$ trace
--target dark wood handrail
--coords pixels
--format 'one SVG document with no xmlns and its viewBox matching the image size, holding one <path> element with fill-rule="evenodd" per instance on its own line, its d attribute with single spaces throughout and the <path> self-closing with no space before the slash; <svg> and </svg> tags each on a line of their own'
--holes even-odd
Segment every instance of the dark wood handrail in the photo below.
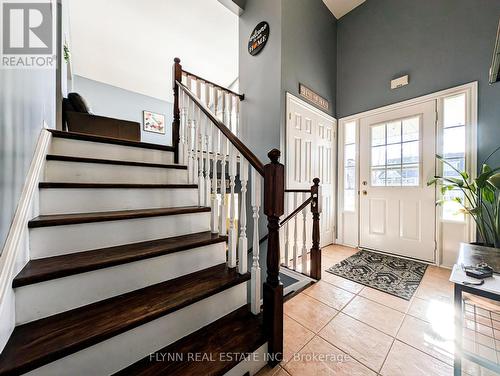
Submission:
<svg viewBox="0 0 500 376">
<path fill-rule="evenodd" d="M 285 189 L 285 193 L 309 193 L 310 191 L 310 189 Z"/>
<path fill-rule="evenodd" d="M 216 118 L 215 114 L 201 102 L 191 90 L 177 79 L 176 83 L 190 98 L 201 110 L 210 120 L 224 135 L 236 148 L 243 156 L 255 169 L 261 176 L 264 176 L 264 165 L 255 154 L 253 154 L 243 142 L 228 128 L 220 120 Z"/>
<path fill-rule="evenodd" d="M 239 97 L 240 100 L 244 100 L 246 95 L 237 93 L 229 89 L 215 83 L 197 75 L 192 73 L 185 70 L 181 70 L 188 76 L 191 76 L 199 80 L 209 84 L 220 89 L 221 89 L 226 92 L 234 95 L 238 97 Z"/>
<path fill-rule="evenodd" d="M 288 222 L 299 213 L 303 210 L 312 202 L 313 198 L 311 195 L 308 199 L 307 199 L 297 208 L 283 220 L 280 223 L 280 227 L 284 226 L 284 225 Z"/>
</svg>

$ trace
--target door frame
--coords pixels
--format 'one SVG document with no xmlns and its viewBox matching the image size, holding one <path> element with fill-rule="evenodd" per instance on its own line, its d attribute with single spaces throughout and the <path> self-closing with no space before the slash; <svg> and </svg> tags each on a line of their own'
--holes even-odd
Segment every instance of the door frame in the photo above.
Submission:
<svg viewBox="0 0 500 376">
<path fill-rule="evenodd" d="M 338 190 L 336 193 L 336 189 L 338 180 L 337 172 L 338 152 L 337 133 L 338 135 L 338 120 L 329 114 L 321 110 L 293 94 L 289 92 L 285 92 L 285 107 L 283 129 L 284 129 L 282 141 L 282 148 L 285 152 L 285 174 L 287 174 L 289 153 L 287 149 L 287 130 L 289 106 L 290 101 L 294 101 L 304 107 L 308 110 L 328 119 L 333 123 L 332 146 L 331 182 L 332 188 L 331 194 L 332 200 L 332 218 L 330 218 L 333 227 L 332 231 L 333 233 L 332 244 L 336 244 L 337 234 L 337 225 L 336 221 L 338 208 L 337 204 Z M 287 178 L 285 175 L 285 188 L 288 189 L 287 185 Z"/>
<path fill-rule="evenodd" d="M 456 94 L 465 93 L 467 98 L 468 107 L 466 113 L 468 124 L 466 131 L 466 168 L 469 175 L 473 178 L 477 176 L 477 134 L 478 112 L 478 82 L 474 81 L 463 85 L 446 89 L 418 97 L 344 117 L 338 120 L 338 140 L 337 151 L 338 155 L 337 176 L 337 232 L 336 243 L 357 248 L 359 244 L 359 193 L 360 189 L 359 172 L 359 129 L 360 119 L 371 116 L 377 115 L 434 100 L 437 102 L 436 113 L 436 148 L 438 152 L 442 133 L 442 110 L 443 98 Z M 355 201 L 355 211 L 343 211 L 344 173 L 344 124 L 355 122 L 356 132 L 356 175 L 355 186 L 358 195 Z M 440 265 L 443 255 L 443 239 L 441 235 L 443 225 L 447 223 L 440 218 L 440 208 L 436 206 L 436 241 L 435 264 Z M 473 242 L 476 238 L 476 227 L 474 221 L 467 217 L 465 224 L 466 228 L 466 241 Z M 347 216 L 358 224 L 355 233 L 347 234 L 344 222 Z"/>
</svg>

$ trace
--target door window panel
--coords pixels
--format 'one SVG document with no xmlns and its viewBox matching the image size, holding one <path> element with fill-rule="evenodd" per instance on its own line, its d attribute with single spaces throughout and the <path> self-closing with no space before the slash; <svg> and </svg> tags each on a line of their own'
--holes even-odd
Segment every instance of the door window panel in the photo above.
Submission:
<svg viewBox="0 0 500 376">
<path fill-rule="evenodd" d="M 385 143 L 389 144 L 400 143 L 401 141 L 401 123 L 399 120 L 398 122 L 394 122 L 390 123 L 387 124 L 387 142 Z"/>
<path fill-rule="evenodd" d="M 419 117 L 414 117 L 416 118 L 412 118 L 403 120 L 402 124 L 403 142 L 412 141 L 418 141 L 419 139 Z"/>
<path fill-rule="evenodd" d="M 344 178 L 343 211 L 355 211 L 356 189 L 356 122 L 350 122 L 344 124 Z"/>
<path fill-rule="evenodd" d="M 371 131 L 371 186 L 405 187 L 420 186 L 420 115 L 415 117 L 389 122 L 389 123 L 372 126 Z"/>
<path fill-rule="evenodd" d="M 387 165 L 400 165 L 401 163 L 401 144 L 395 144 L 393 145 L 388 145 L 387 148 Z"/>
<path fill-rule="evenodd" d="M 387 144 L 385 143 L 386 138 L 385 129 L 386 129 L 385 125 L 386 124 L 372 127 L 371 135 L 372 137 L 372 146 L 383 145 Z"/>
</svg>

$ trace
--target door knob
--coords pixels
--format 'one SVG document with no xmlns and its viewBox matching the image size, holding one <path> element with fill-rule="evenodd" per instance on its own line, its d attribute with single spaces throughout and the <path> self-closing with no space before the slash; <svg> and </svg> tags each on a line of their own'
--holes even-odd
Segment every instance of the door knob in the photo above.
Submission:
<svg viewBox="0 0 500 376">
<path fill-rule="evenodd" d="M 362 183 L 365 187 L 367 185 L 367 181 L 363 181 Z"/>
<path fill-rule="evenodd" d="M 365 190 L 363 190 L 362 193 L 363 195 L 367 195 L 367 191 Z"/>
</svg>

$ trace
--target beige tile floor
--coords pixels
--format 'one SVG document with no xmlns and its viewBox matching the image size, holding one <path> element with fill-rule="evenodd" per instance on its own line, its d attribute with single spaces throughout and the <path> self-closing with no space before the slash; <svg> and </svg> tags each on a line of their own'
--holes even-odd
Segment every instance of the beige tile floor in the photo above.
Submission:
<svg viewBox="0 0 500 376">
<path fill-rule="evenodd" d="M 277 367 L 263 369 L 258 376 L 320 376 L 333 375 L 434 376 L 453 375 L 453 324 L 452 285 L 449 281 L 450 270 L 429 266 L 417 291 L 411 300 L 407 301 L 336 276 L 323 271 L 322 280 L 285 303 L 284 312 L 284 361 Z M 339 246 L 331 246 L 323 249 L 323 270 L 355 253 L 355 249 Z M 493 374 L 470 364 L 464 364 L 465 374 L 473 376 L 489 376 Z M 485 340 L 490 339 L 485 332 Z"/>
</svg>

